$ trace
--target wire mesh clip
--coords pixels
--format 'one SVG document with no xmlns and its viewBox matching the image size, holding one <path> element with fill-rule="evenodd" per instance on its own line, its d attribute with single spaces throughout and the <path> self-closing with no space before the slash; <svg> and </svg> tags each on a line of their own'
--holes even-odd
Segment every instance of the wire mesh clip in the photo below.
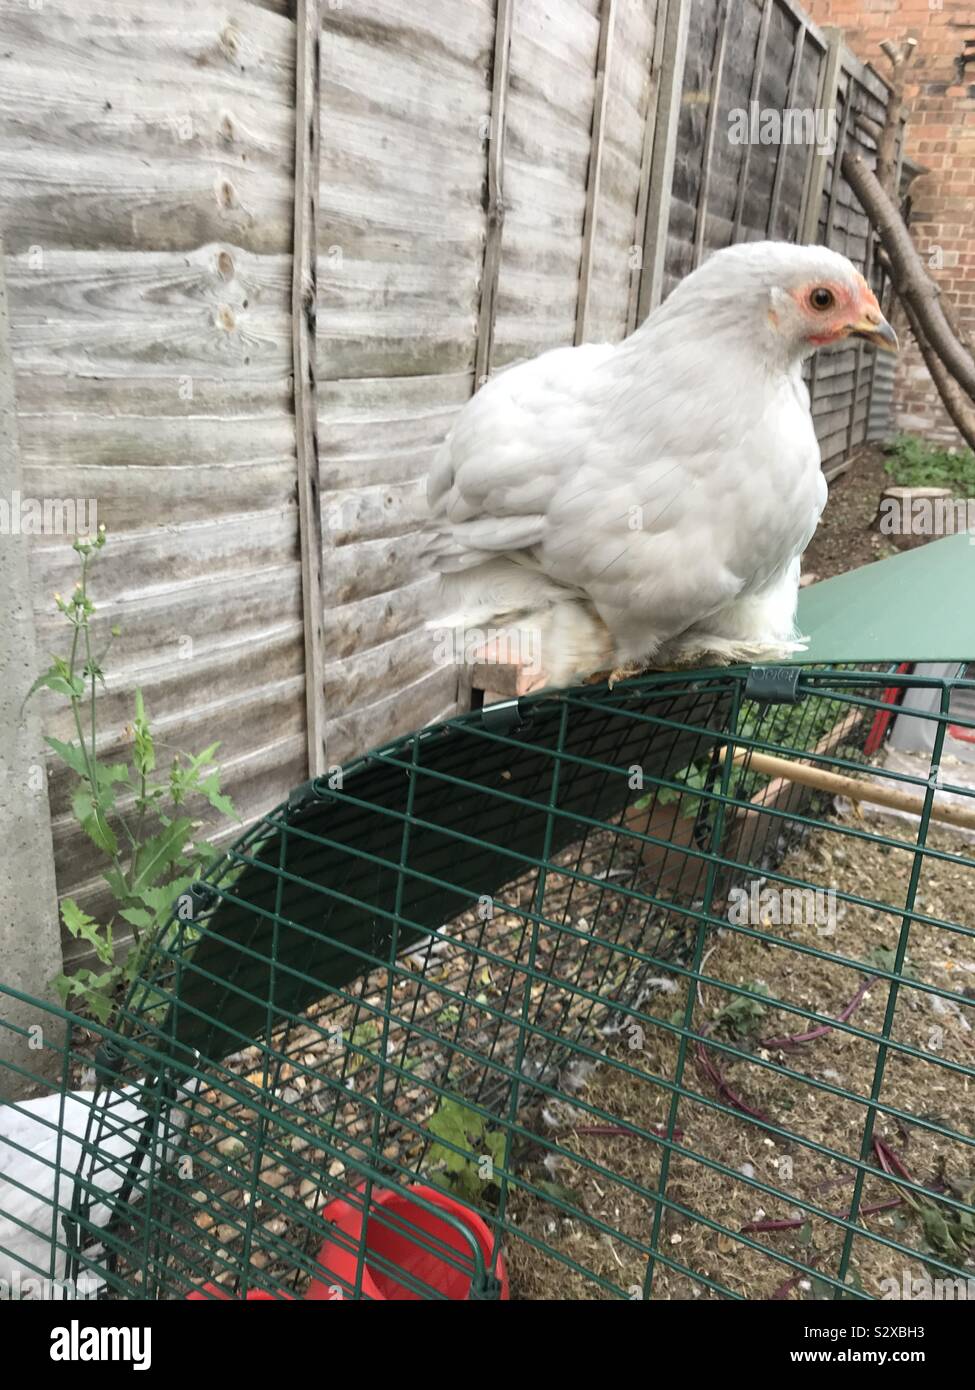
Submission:
<svg viewBox="0 0 975 1390">
<path fill-rule="evenodd" d="M 93 1059 L 93 1067 L 99 1080 L 100 1085 L 107 1086 L 110 1078 L 114 1078 L 118 1075 L 127 1059 L 127 1051 L 112 1040 L 106 1040 L 96 1049 Z"/>
<path fill-rule="evenodd" d="M 801 670 L 800 666 L 754 666 L 749 669 L 744 691 L 744 699 L 766 704 L 799 704 L 805 697 L 805 693 L 798 689 Z"/>
<path fill-rule="evenodd" d="M 300 785 L 289 794 L 287 804 L 289 814 L 294 814 L 314 804 L 328 804 L 332 799 L 330 789 L 326 778 L 316 777 Z"/>
<path fill-rule="evenodd" d="M 192 910 L 192 919 L 195 921 L 200 919 L 204 913 L 213 908 L 219 902 L 220 894 L 214 885 L 204 880 L 198 880 L 189 885 L 188 892 L 190 898 Z"/>
<path fill-rule="evenodd" d="M 526 722 L 520 708 L 518 698 L 508 700 L 496 702 L 483 706 L 481 710 L 481 721 L 486 730 L 503 735 L 510 733 L 519 728 Z"/>
<path fill-rule="evenodd" d="M 468 1294 L 468 1301 L 498 1301 L 501 1297 L 502 1287 L 500 1281 L 493 1276 L 485 1274 L 482 1280 L 472 1279 Z"/>
</svg>

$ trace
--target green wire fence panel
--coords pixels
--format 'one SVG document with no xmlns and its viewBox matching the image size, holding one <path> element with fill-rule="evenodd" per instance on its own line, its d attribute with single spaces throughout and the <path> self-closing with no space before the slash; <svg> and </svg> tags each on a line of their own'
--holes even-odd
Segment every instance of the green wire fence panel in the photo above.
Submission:
<svg viewBox="0 0 975 1390">
<path fill-rule="evenodd" d="M 975 722 L 967 715 L 974 683 L 901 672 L 797 669 L 664 675 L 504 703 L 405 738 L 299 790 L 256 823 L 183 901 L 152 946 L 114 1032 L 36 1006 L 41 1035 L 61 1078 L 44 1096 L 22 1076 L 24 1100 L 0 1109 L 0 1281 L 24 1270 L 113 1297 L 853 1298 L 975 1295 L 972 1096 L 975 978 Z M 82 1096 L 82 1068 L 93 1067 L 98 1091 Z"/>
</svg>

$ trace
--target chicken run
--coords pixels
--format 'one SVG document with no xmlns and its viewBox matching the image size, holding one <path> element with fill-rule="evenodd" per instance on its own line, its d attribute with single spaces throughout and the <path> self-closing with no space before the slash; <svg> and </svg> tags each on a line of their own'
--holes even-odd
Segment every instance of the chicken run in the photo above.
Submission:
<svg viewBox="0 0 975 1390">
<path fill-rule="evenodd" d="M 970 1278 L 975 1240 L 971 1185 L 972 961 L 975 798 L 955 752 L 970 748 L 975 682 L 914 672 L 804 666 L 671 674 L 504 702 L 394 742 L 328 777 L 309 782 L 252 827 L 174 911 L 127 1002 L 119 1030 L 63 1051 L 62 1090 L 3 1110 L 0 1279 L 50 1276 L 90 1296 L 171 1298 L 882 1297 L 895 1285 Z M 906 720 L 923 752 L 898 753 L 888 743 L 893 723 Z"/>
</svg>

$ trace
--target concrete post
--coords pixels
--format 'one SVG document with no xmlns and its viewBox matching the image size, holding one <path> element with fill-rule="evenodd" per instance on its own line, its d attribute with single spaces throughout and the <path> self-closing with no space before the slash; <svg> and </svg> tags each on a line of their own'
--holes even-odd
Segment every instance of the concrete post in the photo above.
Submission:
<svg viewBox="0 0 975 1390">
<path fill-rule="evenodd" d="M 50 982 L 62 969 L 52 838 L 42 739 L 36 703 L 22 705 L 38 668 L 28 557 L 29 538 L 9 524 L 0 533 L 0 983 L 45 1001 L 57 998 Z M 42 1010 L 0 993 L 0 1101 L 21 1093 L 25 1083 L 9 1065 L 21 1067 L 35 1076 L 60 1076 L 60 1058 L 50 1048 L 60 1046 L 64 1029 Z M 15 398 L 2 244 L 0 240 L 0 495 L 8 504 L 0 512 L 9 516 L 15 493 L 23 495 L 17 438 Z M 38 1037 L 25 1037 L 21 1031 L 41 1024 L 46 1045 L 40 1049 Z"/>
</svg>

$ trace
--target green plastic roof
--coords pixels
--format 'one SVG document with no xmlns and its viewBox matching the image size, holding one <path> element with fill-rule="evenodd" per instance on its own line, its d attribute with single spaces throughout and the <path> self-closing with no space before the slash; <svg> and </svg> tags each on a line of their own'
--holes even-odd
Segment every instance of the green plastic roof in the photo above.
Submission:
<svg viewBox="0 0 975 1390">
<path fill-rule="evenodd" d="M 913 661 L 936 662 L 975 662 L 975 537 L 962 532 L 813 585 L 801 592 L 798 619 L 800 630 L 810 638 L 809 650 L 797 656 L 796 662 L 833 664 Z"/>
</svg>

